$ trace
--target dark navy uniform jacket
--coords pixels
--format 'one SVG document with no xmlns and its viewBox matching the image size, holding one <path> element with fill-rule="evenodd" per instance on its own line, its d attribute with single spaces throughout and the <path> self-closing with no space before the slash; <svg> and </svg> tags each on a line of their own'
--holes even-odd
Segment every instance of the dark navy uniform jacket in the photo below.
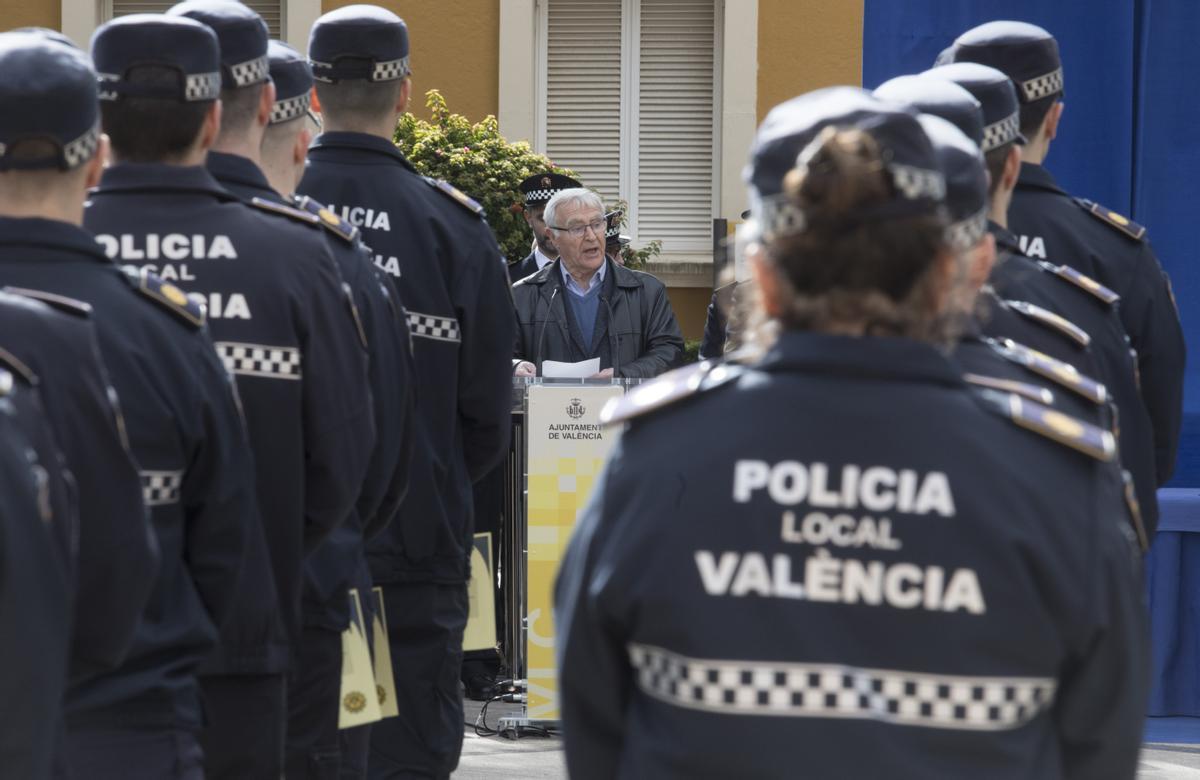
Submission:
<svg viewBox="0 0 1200 780">
<path fill-rule="evenodd" d="M 201 718 L 193 675 L 202 660 L 214 650 L 219 625 L 236 618 L 257 595 L 244 586 L 249 575 L 247 547 L 258 520 L 254 498 L 253 466 L 231 381 L 214 351 L 198 307 L 172 302 L 160 279 L 131 276 L 112 264 L 90 233 L 71 225 L 47 220 L 0 218 L 0 284 L 52 292 L 91 304 L 102 357 L 121 400 L 130 447 L 140 469 L 143 495 L 159 542 L 160 572 L 125 661 L 118 669 L 75 682 L 67 698 L 68 726 L 148 722 L 199 726 Z M 270 642 L 253 635 L 227 651 L 257 657 L 270 651 Z"/>
<path fill-rule="evenodd" d="M 1173 472 L 1181 424 L 1183 380 L 1186 351 L 1180 322 L 1168 279 L 1144 235 L 1144 228 L 1098 205 L 1069 197 L 1044 167 L 1023 162 L 1009 214 L 1009 225 L 1031 257 L 1069 265 L 1119 293 L 1118 314 L 1136 352 L 1143 399 L 1152 421 L 1158 484 L 1164 484 Z"/>
<path fill-rule="evenodd" d="M 798 772 L 816 777 L 1130 778 L 1136 769 L 1147 690 L 1147 647 L 1135 552 L 1101 473 L 1109 465 L 1006 419 L 993 400 L 1053 435 L 1083 431 L 1004 396 L 985 401 L 963 384 L 956 368 L 933 347 L 905 340 L 790 333 L 748 371 L 718 367 L 705 380 L 715 386 L 633 420 L 618 442 L 567 547 L 556 590 L 561 701 L 567 763 L 572 778 L 773 777 Z"/>
<path fill-rule="evenodd" d="M 143 501 L 140 475 L 128 447 L 124 420 L 100 354 L 90 311 L 65 299 L 50 306 L 26 295 L 0 293 L 0 361 L 25 367 L 12 367 L 14 374 L 26 373 L 34 377 L 47 417 L 78 496 L 79 525 L 70 538 L 69 551 L 75 577 L 71 675 L 76 678 L 118 665 L 126 654 L 158 571 L 158 546 Z M 52 294 L 29 291 L 30 295 L 53 299 Z"/>
<path fill-rule="evenodd" d="M 409 491 L 396 520 L 368 546 L 372 575 L 377 582 L 418 581 L 461 583 L 467 579 L 473 525 L 470 483 L 484 476 L 506 454 L 510 422 L 511 348 L 515 323 L 504 261 L 479 208 L 451 187 L 422 177 L 388 140 L 358 133 L 324 133 L 310 149 L 308 167 L 297 191 L 326 203 L 330 209 L 360 227 L 379 267 L 396 277 L 413 339 L 417 381 L 417 421 Z"/>
<path fill-rule="evenodd" d="M 0 716 L 0 769 L 7 778 L 42 778 L 50 776 L 67 673 L 71 594 L 67 574 L 59 565 L 59 550 L 51 529 L 54 519 L 46 511 L 44 485 L 39 484 L 39 465 L 18 426 L 17 411 L 7 398 L 11 380 L 0 374 L 0 637 L 0 697 L 9 704 Z"/>
<path fill-rule="evenodd" d="M 1157 478 L 1154 429 L 1143 395 L 1139 392 L 1136 363 L 1117 315 L 1116 304 L 1107 302 L 1102 296 L 1111 291 L 1089 290 L 1069 280 L 1059 267 L 1057 258 L 1051 257 L 1045 265 L 1023 254 L 1010 232 L 994 224 L 989 227 L 997 241 L 998 260 L 990 280 L 1001 297 L 1023 299 L 1062 317 L 1085 333 L 1089 342 L 1084 346 L 1057 327 L 1042 328 L 1054 331 L 1060 350 L 1026 341 L 1020 336 L 1013 336 L 1017 341 L 1037 347 L 1075 366 L 1083 373 L 1093 377 L 1105 385 L 1116 409 L 1115 429 L 1118 435 L 1122 463 L 1133 475 L 1144 517 L 1151 535 L 1157 526 L 1158 513 L 1156 496 Z M 991 324 L 985 324 L 985 332 L 994 332 Z"/>
<path fill-rule="evenodd" d="M 358 239 L 358 230 L 345 222 L 332 224 L 329 211 L 314 202 L 289 202 L 273 189 L 263 173 L 250 159 L 234 155 L 210 152 L 205 165 L 222 186 L 245 201 L 261 198 L 277 204 L 311 209 L 286 218 L 309 217 L 314 229 L 320 231 L 345 283 L 351 288 L 369 353 L 369 378 L 377 438 L 368 471 L 352 515 L 309 555 L 305 562 L 304 621 L 343 630 L 350 619 L 346 589 L 355 585 L 369 585 L 363 538 L 376 536 L 392 521 L 406 490 L 412 446 L 413 402 L 415 377 L 407 321 L 393 283 L 372 262 L 370 251 Z"/>
<path fill-rule="evenodd" d="M 536 259 L 536 251 L 532 251 L 525 258 L 508 266 L 508 271 L 510 282 L 514 283 L 538 271 L 539 270 Z"/>
<path fill-rule="evenodd" d="M 322 241 L 308 227 L 247 206 L 219 186 L 205 168 L 126 163 L 108 169 L 90 201 L 84 220 L 115 259 L 175 276 L 185 291 L 202 295 L 208 303 L 209 326 L 219 355 L 237 382 L 254 456 L 259 504 L 287 636 L 294 641 L 299 635 L 303 558 L 348 516 L 358 495 L 374 439 L 364 349 L 352 315 L 351 300 Z M 232 661 L 210 664 L 204 671 L 232 673 L 281 671 L 272 664 L 240 669 Z M 172 235 L 190 237 L 190 243 L 169 242 Z"/>
</svg>

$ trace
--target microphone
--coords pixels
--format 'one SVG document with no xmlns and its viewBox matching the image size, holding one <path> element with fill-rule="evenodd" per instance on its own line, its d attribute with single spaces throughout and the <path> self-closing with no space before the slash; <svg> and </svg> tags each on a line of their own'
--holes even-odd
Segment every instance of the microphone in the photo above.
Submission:
<svg viewBox="0 0 1200 780">
<path fill-rule="evenodd" d="M 547 329 L 552 313 L 553 302 L 560 288 L 559 286 L 555 286 L 549 301 L 548 306 L 547 318 L 544 320 L 538 340 L 536 350 L 535 375 L 540 375 L 541 371 L 541 363 L 542 349 Z"/>
<path fill-rule="evenodd" d="M 609 300 L 606 296 L 601 296 L 601 300 L 605 303 L 608 315 L 608 334 L 613 361 L 613 379 L 619 378 L 619 339 L 616 335 L 615 330 L 616 326 L 614 312 Z"/>
</svg>

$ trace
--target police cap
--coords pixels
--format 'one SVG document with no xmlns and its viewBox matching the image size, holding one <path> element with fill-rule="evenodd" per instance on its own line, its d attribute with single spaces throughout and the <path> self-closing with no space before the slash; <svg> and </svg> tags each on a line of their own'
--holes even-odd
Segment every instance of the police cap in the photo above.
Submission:
<svg viewBox="0 0 1200 780">
<path fill-rule="evenodd" d="M 605 214 L 606 224 L 607 222 L 605 235 L 607 248 L 611 248 L 628 245 L 630 241 L 629 237 L 620 234 L 620 221 L 623 215 L 623 210 L 616 209 Z"/>
<path fill-rule="evenodd" d="M 1064 92 L 1063 74 L 1058 44 L 1050 33 L 1036 25 L 1013 21 L 994 21 L 975 27 L 959 36 L 952 45 L 940 54 L 935 64 L 947 64 L 953 62 L 974 62 L 998 69 L 1014 80 L 1021 103 L 1030 103 Z"/>
<path fill-rule="evenodd" d="M 1019 104 L 1015 88 L 1010 78 L 1003 72 L 991 67 L 974 63 L 963 62 L 936 67 L 922 74 L 948 80 L 967 90 L 979 101 L 982 109 L 984 127 L 981 148 L 985 153 L 1011 142 L 1024 145 L 1027 139 L 1020 132 Z"/>
<path fill-rule="evenodd" d="M 0 81 L 0 170 L 57 168 L 71 170 L 93 158 L 98 148 L 99 130 L 96 76 L 85 55 L 78 49 L 64 45 L 35 32 L 12 32 L 0 34 L 0 72 L 5 75 Z M 51 154 L 21 155 L 21 144 L 25 142 L 47 142 L 55 149 Z"/>
<path fill-rule="evenodd" d="M 529 176 L 520 183 L 519 188 L 523 195 L 523 199 L 526 206 L 533 206 L 546 204 L 558 192 L 565 189 L 580 188 L 581 184 L 572 178 L 562 174 L 551 172 L 545 172 Z"/>
<path fill-rule="evenodd" d="M 309 40 L 309 56 L 315 80 L 330 83 L 346 80 L 362 80 L 380 82 L 406 78 L 409 74 L 409 43 L 407 27 L 402 19 L 392 12 L 374 5 L 356 4 L 343 7 L 322 15 L 313 25 Z"/>
<path fill-rule="evenodd" d="M 211 28 L 217 36 L 220 49 L 222 83 L 223 89 L 236 89 L 268 82 L 267 47 L 269 35 L 267 25 L 258 14 L 246 5 L 235 0 L 188 0 L 172 7 L 167 13 L 172 16 L 182 16 L 193 19 Z"/>
<path fill-rule="evenodd" d="M 125 97 L 173 100 L 187 102 L 210 101 L 219 98 L 221 86 L 220 58 L 217 38 L 208 26 L 187 18 L 157 14 L 134 14 L 117 18 L 101 26 L 92 37 L 91 50 L 100 83 L 99 100 L 115 101 Z M 155 66 L 176 71 L 180 77 L 175 84 L 130 83 L 127 79 L 131 70 L 143 66 Z"/>
<path fill-rule="evenodd" d="M 922 127 L 932 143 L 939 166 L 946 183 L 945 205 L 948 219 L 947 238 L 949 245 L 964 251 L 975 246 L 987 230 L 988 178 L 982 153 L 976 144 L 951 123 L 936 115 L 922 114 L 919 118 Z"/>
<path fill-rule="evenodd" d="M 750 190 L 752 214 L 762 236 L 768 240 L 804 230 L 804 217 L 783 195 L 785 176 L 795 167 L 805 164 L 810 143 L 827 127 L 856 128 L 867 132 L 883 150 L 887 174 L 892 184 L 890 199 L 872 208 L 872 213 L 858 215 L 865 220 L 903 214 L 936 214 L 941 212 L 945 183 L 929 140 L 918 121 L 916 112 L 907 106 L 879 100 L 866 91 L 855 87 L 829 87 L 794 98 L 773 108 L 760 127 L 751 149 L 751 159 L 743 173 Z"/>
<path fill-rule="evenodd" d="M 875 89 L 872 94 L 879 98 L 911 106 L 919 112 L 938 116 L 953 124 L 977 145 L 982 143 L 983 135 L 983 116 L 980 102 L 969 92 L 951 81 L 930 78 L 920 75 L 906 75 L 891 79 Z"/>
<path fill-rule="evenodd" d="M 271 40 L 268 47 L 269 72 L 276 89 L 276 98 L 272 108 L 270 119 L 270 124 L 280 124 L 303 116 L 309 112 L 311 107 L 311 91 L 314 82 L 309 62 L 294 49 L 283 42 Z"/>
</svg>

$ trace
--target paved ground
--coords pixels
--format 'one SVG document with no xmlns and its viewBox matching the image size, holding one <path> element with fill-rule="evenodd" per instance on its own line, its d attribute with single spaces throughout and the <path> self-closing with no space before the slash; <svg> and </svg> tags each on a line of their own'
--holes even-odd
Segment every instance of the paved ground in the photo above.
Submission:
<svg viewBox="0 0 1200 780">
<path fill-rule="evenodd" d="M 558 780 L 566 777 L 559 739 L 533 736 L 510 739 L 503 737 L 478 737 L 473 727 L 467 727 L 460 766 L 453 776 L 453 780 Z M 1138 780 L 1200 780 L 1200 744 L 1148 744 L 1143 751 Z M 517 711 L 517 705 L 493 705 L 488 708 L 487 722 L 493 729 L 499 716 Z M 474 723 L 479 710 L 479 703 L 466 701 L 466 721 Z"/>
</svg>

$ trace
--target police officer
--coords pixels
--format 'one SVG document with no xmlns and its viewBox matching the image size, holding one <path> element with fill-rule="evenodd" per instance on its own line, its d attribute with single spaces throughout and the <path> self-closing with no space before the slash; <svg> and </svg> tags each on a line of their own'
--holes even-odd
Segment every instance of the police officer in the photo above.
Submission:
<svg viewBox="0 0 1200 780">
<path fill-rule="evenodd" d="M 314 142 L 299 192 L 321 200 L 361 229 L 381 268 L 404 281 L 399 290 L 408 315 L 418 373 L 416 445 L 407 496 L 395 521 L 367 547 L 374 583 L 382 586 L 400 715 L 375 724 L 371 739 L 370 776 L 381 777 L 403 772 L 444 777 L 455 767 L 461 747 L 463 716 L 458 688 L 462 638 L 468 614 L 466 587 L 473 529 L 471 483 L 486 474 L 507 452 L 511 396 L 509 352 L 513 336 L 513 313 L 501 254 L 478 205 L 446 183 L 421 177 L 390 141 L 410 95 L 407 28 L 397 16 L 376 6 L 350 5 L 323 15 L 313 27 L 308 47 L 326 131 Z"/>
<path fill-rule="evenodd" d="M 1063 264 L 1095 279 L 1120 296 L 1119 315 L 1136 353 L 1142 393 L 1152 421 L 1158 484 L 1166 483 L 1173 470 L 1180 428 L 1185 350 L 1181 327 L 1168 280 L 1146 239 L 1145 228 L 1098 204 L 1066 194 L 1042 165 L 1055 138 L 1063 110 L 1064 79 L 1057 42 L 1045 29 L 1021 22 L 1000 21 L 983 24 L 963 34 L 938 58 L 938 62 L 977 62 L 1001 70 L 1012 79 L 1021 102 L 1019 127 L 1029 141 L 1021 150 L 1022 163 L 1010 213 L 1011 227 L 1029 256 Z"/>
<path fill-rule="evenodd" d="M 630 244 L 631 240 L 628 236 L 620 233 L 620 221 L 624 212 L 620 210 L 615 210 L 605 214 L 606 225 L 605 240 L 605 254 L 619 265 L 624 265 L 623 249 Z"/>
<path fill-rule="evenodd" d="M 581 187 L 580 183 L 568 176 L 550 170 L 527 177 L 519 185 L 524 207 L 524 217 L 534 237 L 534 247 L 526 258 L 510 265 L 508 269 L 510 281 L 514 283 L 540 270 L 559 256 L 543 216 L 545 207 L 556 193 L 562 190 Z"/>
<path fill-rule="evenodd" d="M 96 75 L 81 53 L 36 35 L 6 34 L 0 47 L 7 74 L 3 116 L 26 124 L 5 148 L 4 216 L 0 217 L 0 285 L 40 290 L 89 303 L 101 354 L 123 403 L 125 427 L 161 553 L 160 570 L 128 654 L 119 668 L 74 679 L 67 701 L 67 771 L 86 771 L 89 777 L 198 777 L 201 762 L 195 734 L 202 723 L 195 674 L 202 660 L 215 648 L 218 628 L 256 595 L 242 587 L 252 581 L 246 551 L 258 522 L 245 433 L 229 380 L 206 332 L 202 310 L 157 276 L 126 274 L 110 263 L 91 234 L 79 228 L 86 191 L 100 179 L 106 144 L 96 120 Z"/>
<path fill-rule="evenodd" d="M 45 471 L 19 428 L 18 412 L 10 400 L 15 387 L 13 374 L 0 369 L 0 573 L 0 695 L 11 703 L 0 717 L 0 763 L 6 776 L 25 778 L 49 778 L 53 761 L 58 751 L 62 697 L 66 679 L 71 599 L 70 588 L 51 529 L 56 519 L 50 513 L 46 494 Z"/>
<path fill-rule="evenodd" d="M 760 361 L 746 367 L 702 365 L 627 394 L 608 419 L 630 421 L 568 546 L 556 593 L 566 759 L 572 777 L 770 776 L 800 755 L 806 772 L 823 777 L 943 776 L 1128 778 L 1136 768 L 1146 684 L 1142 615 L 1129 540 L 1095 493 L 1112 447 L 1111 435 L 1017 396 L 970 389 L 936 347 L 945 306 L 964 270 L 946 244 L 939 200 L 944 182 L 916 116 L 854 89 L 835 87 L 776 106 L 760 129 L 747 171 L 765 242 L 750 257 L 766 313 L 783 330 Z M 704 447 L 716 433 L 723 447 Z M 1131 681 L 1114 692 L 1110 679 Z"/>
<path fill-rule="evenodd" d="M 249 614 L 223 638 L 223 654 L 206 665 L 203 683 L 208 726 L 204 736 L 207 772 L 220 777 L 264 777 L 280 775 L 284 733 L 284 680 L 287 656 L 283 644 L 261 645 L 280 616 L 294 649 L 299 637 L 302 558 L 345 519 L 357 497 L 373 440 L 363 345 L 333 261 L 307 225 L 279 219 L 274 204 L 245 205 L 220 187 L 203 167 L 206 152 L 220 132 L 220 93 L 267 80 L 265 56 L 238 63 L 221 62 L 216 36 L 207 26 L 181 16 L 142 15 L 119 18 L 101 28 L 93 38 L 93 56 L 103 79 L 102 114 L 115 160 L 92 195 L 85 220 L 114 259 L 169 274 L 206 301 L 218 352 L 237 382 L 248 424 L 263 524 L 279 607 Z"/>
<path fill-rule="evenodd" d="M 72 569 L 74 598 L 70 677 L 77 679 L 118 666 L 124 658 L 155 581 L 158 563 L 158 547 L 143 504 L 141 480 L 128 448 L 123 415 L 100 356 L 90 305 L 50 293 L 25 289 L 18 294 L 0 291 L 0 359 L 15 377 L 26 377 L 41 399 L 58 450 L 78 498 L 78 523 L 71 529 L 66 551 Z M 59 528 L 68 530 L 65 516 Z"/>
</svg>

